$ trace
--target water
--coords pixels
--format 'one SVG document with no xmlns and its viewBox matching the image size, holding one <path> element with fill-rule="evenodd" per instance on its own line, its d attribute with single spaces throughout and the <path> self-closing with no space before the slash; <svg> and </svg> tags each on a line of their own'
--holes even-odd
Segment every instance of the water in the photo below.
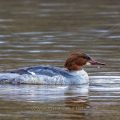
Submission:
<svg viewBox="0 0 120 120">
<path fill-rule="evenodd" d="M 10 1 L 0 1 L 0 71 L 4 71 L 18 68 L 22 67 L 38 65 L 42 64 L 46 65 L 48 64 L 62 67 L 65 59 L 69 53 L 75 51 L 79 50 L 84 51 L 97 59 L 106 63 L 106 66 L 100 68 L 94 67 L 87 67 L 85 68 L 90 77 L 90 81 L 89 94 L 86 88 L 89 86 L 66 86 L 20 85 L 0 85 L 0 120 L 18 120 L 23 119 L 36 120 L 40 119 L 45 120 L 51 119 L 80 120 L 88 119 L 99 120 L 119 120 L 120 118 L 119 111 L 120 113 L 120 46 L 120 31 L 119 33 L 120 27 L 120 1 L 118 0 L 110 1 L 100 0 L 91 0 L 93 1 L 85 0 L 83 1 L 79 0 L 73 1 L 75 0 L 50 0 L 52 1 L 46 0 L 14 0 Z"/>
</svg>

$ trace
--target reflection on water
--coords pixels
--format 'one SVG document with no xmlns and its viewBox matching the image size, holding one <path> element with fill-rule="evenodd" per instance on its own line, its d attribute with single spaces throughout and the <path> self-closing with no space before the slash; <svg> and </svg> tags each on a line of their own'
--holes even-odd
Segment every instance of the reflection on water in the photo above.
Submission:
<svg viewBox="0 0 120 120">
<path fill-rule="evenodd" d="M 35 120 L 40 119 L 64 119 L 69 120 L 77 119 L 75 120 L 82 119 L 80 120 L 88 119 L 99 120 L 103 119 L 108 120 L 119 120 L 120 116 L 119 114 L 120 106 L 120 62 L 119 45 L 120 47 L 120 31 L 119 33 L 120 25 L 120 17 L 119 13 L 120 9 L 120 1 L 118 0 L 111 1 L 97 0 L 91 0 L 93 1 L 85 0 L 83 1 L 79 0 L 73 1 L 75 0 L 39 0 L 15 0 L 11 1 L 1 1 L 0 4 L 0 71 L 5 71 L 11 69 L 15 69 L 19 67 L 23 67 L 43 64 L 47 64 L 54 65 L 63 67 L 63 63 L 69 53 L 70 52 L 76 50 L 82 50 L 100 60 L 106 63 L 106 66 L 99 69 L 94 67 L 85 68 L 89 74 L 90 78 L 90 83 L 89 94 L 88 91 L 87 86 L 52 86 L 22 85 L 18 86 L 10 85 L 0 85 L 0 120 L 8 119 L 12 120 L 27 119 Z"/>
<path fill-rule="evenodd" d="M 1 89 L 0 93 L 2 97 L 3 98 L 7 100 L 10 100 L 15 101 L 13 100 L 21 101 L 36 102 L 40 102 L 42 103 L 47 102 L 51 102 L 64 101 L 66 99 L 72 99 L 76 98 L 76 99 L 80 97 L 85 99 L 88 98 L 88 85 L 76 86 L 53 86 L 49 85 L 51 86 L 45 85 L 47 86 L 43 85 L 22 85 L 18 86 L 14 85 L 1 85 Z"/>
<path fill-rule="evenodd" d="M 6 118 L 8 117 L 12 119 L 15 119 L 17 116 L 20 120 L 21 116 L 22 118 L 27 117 L 30 119 L 35 119 L 41 117 L 39 118 L 56 119 L 61 119 L 61 117 L 65 119 L 67 119 L 80 118 L 85 116 L 84 110 L 85 110 L 89 109 L 88 96 L 88 87 L 87 85 L 77 86 L 46 86 L 40 85 L 42 86 L 32 85 L 22 85 L 18 86 L 14 85 L 1 85 L 0 90 L 1 90 L 0 93 L 2 99 L 0 105 L 1 103 L 1 106 L 2 110 L 0 110 L 1 114 L 1 116 L 3 119 L 5 115 L 7 115 Z M 8 115 L 3 112 L 3 108 L 7 113 L 8 111 Z M 13 112 L 16 115 L 12 115 Z M 6 107 L 7 105 L 7 109 Z"/>
</svg>

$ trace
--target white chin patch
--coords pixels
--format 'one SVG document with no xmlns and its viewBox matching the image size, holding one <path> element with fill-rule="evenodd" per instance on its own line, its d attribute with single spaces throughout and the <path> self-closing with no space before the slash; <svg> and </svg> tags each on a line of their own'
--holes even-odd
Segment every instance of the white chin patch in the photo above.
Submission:
<svg viewBox="0 0 120 120">
<path fill-rule="evenodd" d="M 91 66 L 91 63 L 89 62 L 86 63 L 87 66 Z"/>
</svg>

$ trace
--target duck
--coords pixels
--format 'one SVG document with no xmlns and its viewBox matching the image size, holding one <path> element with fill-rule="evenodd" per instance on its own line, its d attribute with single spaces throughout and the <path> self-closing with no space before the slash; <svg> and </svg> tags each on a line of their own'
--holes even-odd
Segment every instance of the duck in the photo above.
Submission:
<svg viewBox="0 0 120 120">
<path fill-rule="evenodd" d="M 85 53 L 80 53 L 74 52 L 76 53 L 71 53 L 66 60 L 63 68 L 49 65 L 42 65 L 29 67 L 25 68 L 21 68 L 16 70 L 8 71 L 1 73 L 0 74 L 0 83 L 4 83 L 19 84 L 32 84 L 49 85 L 74 85 L 89 84 L 89 78 L 88 73 L 82 68 L 87 65 L 87 66 L 94 65 L 105 65 L 105 63 L 99 62 L 95 60 L 87 54 Z"/>
</svg>

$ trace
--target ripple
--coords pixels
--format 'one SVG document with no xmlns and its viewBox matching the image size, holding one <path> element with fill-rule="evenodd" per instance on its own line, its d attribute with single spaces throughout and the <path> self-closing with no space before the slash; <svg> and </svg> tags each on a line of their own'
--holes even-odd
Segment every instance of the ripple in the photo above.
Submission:
<svg viewBox="0 0 120 120">
<path fill-rule="evenodd" d="M 91 83 L 98 83 L 102 84 L 107 83 L 119 83 L 120 85 L 120 76 L 92 76 L 90 77 L 91 79 Z"/>
<path fill-rule="evenodd" d="M 93 86 L 91 86 L 90 89 L 90 91 L 92 91 L 96 92 L 94 91 L 99 92 L 119 92 L 120 94 L 120 87 L 111 87 L 113 88 L 108 87 L 104 86 L 106 87 Z"/>
<path fill-rule="evenodd" d="M 120 96 L 109 96 L 105 95 L 107 96 L 90 96 L 90 99 L 93 100 L 102 100 L 100 101 L 105 100 L 113 100 L 113 99 L 117 101 L 118 100 L 120 100 Z"/>
<path fill-rule="evenodd" d="M 27 52 L 32 53 L 37 53 L 42 52 L 45 53 L 43 52 L 48 53 L 56 53 L 61 52 L 59 53 L 66 52 L 65 50 L 32 50 Z"/>
<path fill-rule="evenodd" d="M 52 44 L 56 42 L 37 42 L 40 44 L 44 44 L 44 45 L 48 44 Z"/>
<path fill-rule="evenodd" d="M 5 41 L 0 41 L 0 45 L 1 44 L 5 43 Z"/>
<path fill-rule="evenodd" d="M 91 32 L 104 33 L 108 33 L 109 31 L 110 30 L 100 29 L 94 29 L 90 30 Z"/>
<path fill-rule="evenodd" d="M 15 20 L 11 19 L 0 19 L 0 22 L 13 22 Z"/>
<path fill-rule="evenodd" d="M 72 48 L 76 46 L 74 45 L 55 45 L 55 47 L 66 48 Z"/>
<path fill-rule="evenodd" d="M 65 6 L 67 4 L 63 3 L 42 3 L 40 4 L 39 5 L 39 6 L 48 7 L 54 7 L 59 6 L 57 7 L 61 6 Z"/>
<path fill-rule="evenodd" d="M 50 60 L 44 59 L 37 59 L 33 60 L 25 60 L 28 61 L 33 62 L 31 61 L 36 62 L 60 62 L 60 63 L 65 61 L 61 60 L 57 60 L 59 59 L 52 60 L 48 59 Z"/>
<path fill-rule="evenodd" d="M 52 32 L 52 31 L 43 31 L 42 32 L 40 31 L 38 32 L 38 31 L 32 31 L 32 32 L 17 32 L 17 33 L 13 33 L 13 35 L 43 35 L 47 37 L 53 37 L 53 35 L 51 35 L 51 34 L 56 34 L 59 33 L 59 31 L 54 31 Z M 49 35 L 50 34 L 50 35 Z"/>
<path fill-rule="evenodd" d="M 120 76 L 92 76 L 90 82 L 91 80 L 90 85 L 90 91 L 93 92 L 103 92 L 107 94 L 113 92 L 116 94 L 119 94 L 120 92 Z"/>
<path fill-rule="evenodd" d="M 115 35 L 117 36 L 109 36 L 106 38 L 116 39 L 120 39 L 120 35 Z"/>
<path fill-rule="evenodd" d="M 0 39 L 1 38 L 11 37 L 11 35 L 0 35 Z"/>
<path fill-rule="evenodd" d="M 43 34 L 45 32 L 22 32 L 18 33 L 13 33 L 13 35 L 34 35 Z"/>
</svg>

